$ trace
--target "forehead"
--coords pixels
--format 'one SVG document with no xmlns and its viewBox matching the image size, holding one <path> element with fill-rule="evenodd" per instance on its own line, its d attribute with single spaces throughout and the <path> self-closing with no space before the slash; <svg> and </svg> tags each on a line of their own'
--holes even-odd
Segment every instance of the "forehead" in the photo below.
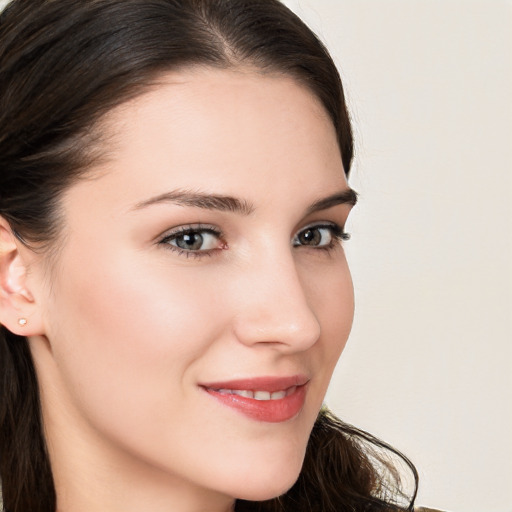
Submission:
<svg viewBox="0 0 512 512">
<path fill-rule="evenodd" d="M 331 182 L 328 186 L 342 188 L 346 183 L 334 127 L 329 116 L 320 102 L 309 90 L 291 77 L 278 74 L 266 74 L 248 69 L 222 70 L 207 68 L 195 68 L 163 75 L 148 92 L 122 105 L 108 115 L 102 127 L 107 134 L 109 159 L 101 168 L 102 180 L 117 180 L 126 188 L 133 179 L 137 194 L 150 196 L 161 193 L 162 189 L 199 188 L 238 196 L 241 183 L 251 192 L 264 191 L 270 183 L 274 189 L 281 187 L 285 191 L 291 181 L 308 181 L 311 188 L 317 187 L 316 195 L 322 194 L 326 179 Z"/>
</svg>

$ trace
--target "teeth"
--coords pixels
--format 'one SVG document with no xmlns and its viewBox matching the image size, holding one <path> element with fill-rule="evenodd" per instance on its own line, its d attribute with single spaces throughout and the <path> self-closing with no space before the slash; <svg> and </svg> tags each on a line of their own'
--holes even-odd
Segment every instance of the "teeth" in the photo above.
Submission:
<svg viewBox="0 0 512 512">
<path fill-rule="evenodd" d="M 233 390 L 232 393 L 233 394 L 247 398 L 254 398 L 254 392 L 249 390 Z"/>
<path fill-rule="evenodd" d="M 271 399 L 271 395 L 270 392 L 264 391 L 255 391 L 254 394 L 254 399 L 259 400 L 269 400 Z"/>
<path fill-rule="evenodd" d="M 243 397 L 257 400 L 262 401 L 275 400 L 279 400 L 284 398 L 292 394 L 296 391 L 297 387 L 294 386 L 287 389 L 271 393 L 267 391 L 238 390 L 220 389 L 214 390 L 220 394 L 229 395 L 237 395 Z"/>
</svg>

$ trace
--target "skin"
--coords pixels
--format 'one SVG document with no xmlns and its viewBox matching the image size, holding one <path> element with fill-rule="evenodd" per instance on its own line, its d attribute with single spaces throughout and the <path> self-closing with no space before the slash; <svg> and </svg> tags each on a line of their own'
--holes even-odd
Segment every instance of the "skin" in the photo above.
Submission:
<svg viewBox="0 0 512 512">
<path fill-rule="evenodd" d="M 191 69 L 165 75 L 159 86 L 112 112 L 102 125 L 109 138 L 109 160 L 91 172 L 91 178 L 72 185 L 62 198 L 62 245 L 48 270 L 48 261 L 12 240 L 4 221 L 2 233 L 3 247 L 16 246 L 15 264 L 4 265 L 4 286 L 17 301 L 11 317 L 2 319 L 21 334 L 28 334 L 41 387 L 44 422 L 57 491 L 59 512 L 230 511 L 235 498 L 262 500 L 282 494 L 295 482 L 300 470 L 307 441 L 334 368 L 349 335 L 353 313 L 353 288 L 342 244 L 334 241 L 329 251 L 324 246 L 332 231 L 323 228 L 321 246 L 295 245 L 296 235 L 310 225 L 345 225 L 351 206 L 344 203 L 307 215 L 309 205 L 348 188 L 332 123 L 317 99 L 294 79 L 247 70 Z M 199 383 L 260 376 L 298 375 L 309 377 L 305 405 L 294 418 L 278 423 L 256 421 L 218 402 L 200 388 Z M 147 200 L 176 189 L 237 197 L 251 212 L 220 211 L 163 201 L 141 207 Z M 202 225 L 221 230 L 222 236 L 207 236 L 206 251 L 178 252 L 170 239 L 162 240 L 175 228 Z M 15 318 L 26 315 L 27 326 L 15 325 Z"/>
</svg>

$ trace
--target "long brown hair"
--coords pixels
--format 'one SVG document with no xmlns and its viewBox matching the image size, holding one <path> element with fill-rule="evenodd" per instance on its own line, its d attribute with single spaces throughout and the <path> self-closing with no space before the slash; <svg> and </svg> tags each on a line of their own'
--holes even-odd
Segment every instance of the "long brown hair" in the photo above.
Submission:
<svg viewBox="0 0 512 512">
<path fill-rule="evenodd" d="M 344 167 L 348 175 L 353 157 L 352 131 L 339 74 L 325 47 L 298 17 L 276 0 L 13 0 L 0 16 L 0 212 L 20 240 L 36 250 L 50 250 L 59 233 L 59 199 L 63 191 L 87 171 L 98 156 L 101 139 L 98 123 L 109 110 L 144 92 L 163 73 L 186 66 L 199 65 L 222 68 L 250 65 L 264 71 L 286 74 L 306 85 L 321 100 L 335 127 Z M 283 496 L 263 503 L 237 501 L 237 511 L 368 511 L 412 508 L 418 479 L 413 464 L 391 447 L 321 411 L 311 435 L 302 472 L 296 484 Z M 1 326 L 0 341 L 0 477 L 2 482 L 4 509 L 9 512 L 55 512 L 56 502 L 50 463 L 45 444 L 37 379 L 26 339 L 14 335 Z M 402 490 L 398 471 L 386 453 L 393 454 L 405 463 L 414 478 L 410 494 Z"/>
</svg>

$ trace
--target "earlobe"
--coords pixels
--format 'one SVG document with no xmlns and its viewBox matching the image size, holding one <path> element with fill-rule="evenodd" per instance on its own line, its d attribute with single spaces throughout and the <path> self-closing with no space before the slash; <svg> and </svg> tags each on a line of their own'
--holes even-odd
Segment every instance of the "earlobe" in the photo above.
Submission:
<svg viewBox="0 0 512 512">
<path fill-rule="evenodd" d="M 22 336 L 42 334 L 42 324 L 37 305 L 32 292 L 27 286 L 27 264 L 23 259 L 19 246 L 21 244 L 14 235 L 10 226 L 4 218 L 0 217 L 0 323 L 13 333 Z"/>
</svg>

